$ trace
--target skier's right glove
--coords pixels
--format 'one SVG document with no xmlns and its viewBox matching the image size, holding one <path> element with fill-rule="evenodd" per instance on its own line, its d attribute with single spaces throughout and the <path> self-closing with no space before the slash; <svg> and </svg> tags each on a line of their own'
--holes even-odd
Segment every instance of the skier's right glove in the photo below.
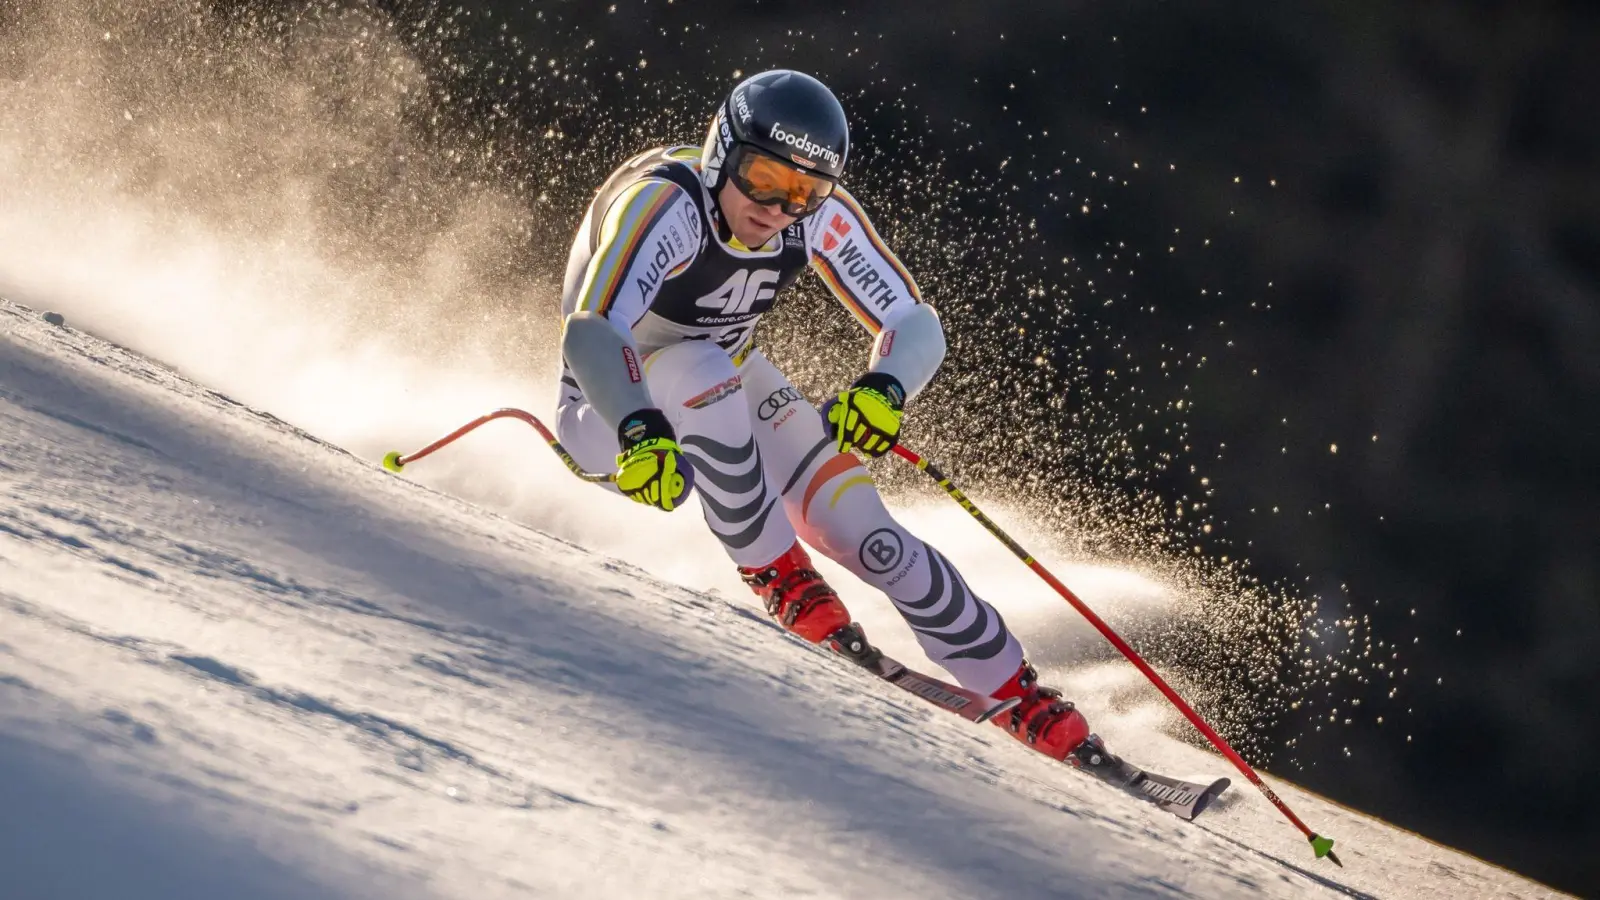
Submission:
<svg viewBox="0 0 1600 900">
<path fill-rule="evenodd" d="M 617 457 L 618 470 L 615 483 L 620 491 L 634 501 L 668 511 L 674 510 L 684 502 L 693 487 L 693 469 L 676 440 L 674 431 L 660 409 L 645 408 L 625 417 L 618 430 L 621 452 Z"/>
</svg>

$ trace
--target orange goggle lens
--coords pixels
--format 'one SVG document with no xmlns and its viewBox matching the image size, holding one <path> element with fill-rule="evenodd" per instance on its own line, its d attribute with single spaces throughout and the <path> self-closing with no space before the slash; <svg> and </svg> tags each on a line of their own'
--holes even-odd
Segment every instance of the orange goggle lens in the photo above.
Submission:
<svg viewBox="0 0 1600 900">
<path fill-rule="evenodd" d="M 833 182 L 758 152 L 746 150 L 740 154 L 733 176 L 736 186 L 750 199 L 761 204 L 779 204 L 786 215 L 797 216 L 809 214 L 819 208 L 833 190 Z"/>
</svg>

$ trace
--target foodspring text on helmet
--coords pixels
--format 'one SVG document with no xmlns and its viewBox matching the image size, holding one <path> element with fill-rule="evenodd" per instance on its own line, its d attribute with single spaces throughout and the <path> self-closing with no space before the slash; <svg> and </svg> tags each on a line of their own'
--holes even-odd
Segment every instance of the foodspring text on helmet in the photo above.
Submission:
<svg viewBox="0 0 1600 900">
<path fill-rule="evenodd" d="M 810 141 L 808 133 L 804 135 L 795 135 L 784 130 L 780 124 L 775 123 L 769 135 L 772 139 L 791 146 L 810 157 L 820 157 L 828 161 L 830 165 L 837 167 L 840 163 L 840 157 L 837 152 Z"/>
</svg>

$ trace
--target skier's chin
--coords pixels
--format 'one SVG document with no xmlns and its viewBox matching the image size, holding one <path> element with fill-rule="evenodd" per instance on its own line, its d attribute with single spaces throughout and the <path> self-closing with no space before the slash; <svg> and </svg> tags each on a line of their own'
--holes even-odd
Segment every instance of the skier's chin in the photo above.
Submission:
<svg viewBox="0 0 1600 900">
<path fill-rule="evenodd" d="M 735 235 L 747 247 L 756 248 L 765 244 L 785 226 L 785 222 L 773 223 L 765 222 L 754 215 L 747 215 L 743 217 L 742 227 L 735 229 Z"/>
</svg>

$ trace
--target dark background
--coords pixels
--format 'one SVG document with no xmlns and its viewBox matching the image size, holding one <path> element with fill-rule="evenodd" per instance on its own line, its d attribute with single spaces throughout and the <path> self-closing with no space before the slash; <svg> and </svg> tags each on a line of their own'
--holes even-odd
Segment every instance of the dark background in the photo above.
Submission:
<svg viewBox="0 0 1600 900">
<path fill-rule="evenodd" d="M 509 185 L 529 210 L 526 245 L 502 263 L 559 273 L 569 235 L 596 185 L 623 159 L 651 144 L 699 142 L 712 108 L 740 76 L 785 66 L 816 74 L 842 97 L 857 141 L 847 180 L 943 314 L 953 345 L 944 373 L 908 416 L 908 436 L 966 483 L 1021 499 L 1086 553 L 1165 564 L 1213 600 L 1210 618 L 1140 642 L 1256 762 L 1320 793 L 1578 894 L 1600 895 L 1600 782 L 1593 767 L 1600 726 L 1600 242 L 1600 14 L 1592 4 L 1306 0 L 1295 2 L 815 3 L 712 0 L 426 3 L 379 2 L 429 73 L 415 125 L 435 133 L 461 178 Z M 814 397 L 859 365 L 861 338 L 813 286 L 786 304 L 763 343 Z M 244 30 L 279 28 L 256 4 L 216 4 Z M 282 16 L 330 16 L 339 3 L 322 0 Z"/>
</svg>

